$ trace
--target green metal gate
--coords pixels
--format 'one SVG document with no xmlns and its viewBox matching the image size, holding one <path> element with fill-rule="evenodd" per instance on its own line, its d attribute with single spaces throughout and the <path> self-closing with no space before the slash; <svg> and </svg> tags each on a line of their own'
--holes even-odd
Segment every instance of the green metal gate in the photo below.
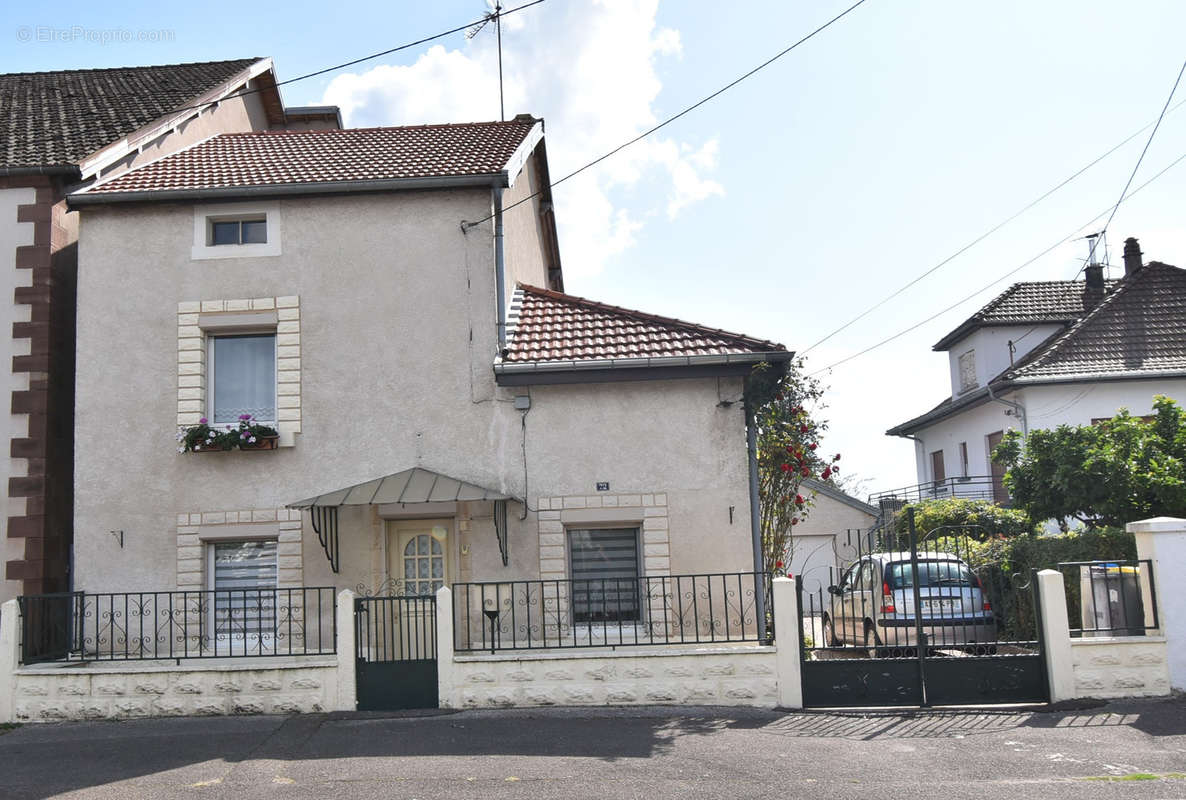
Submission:
<svg viewBox="0 0 1186 800">
<path fill-rule="evenodd" d="M 358 710 L 377 711 L 435 708 L 439 706 L 436 635 L 436 598 L 431 595 L 399 595 L 376 597 L 360 597 L 355 599 L 356 667 L 357 704 Z"/>
<path fill-rule="evenodd" d="M 1039 625 L 1038 594 L 1032 576 L 1014 576 L 998 565 L 971 566 L 967 537 L 938 529 L 920 537 L 916 534 L 910 509 L 908 533 L 898 536 L 851 532 L 841 571 L 829 575 L 825 594 L 823 584 L 805 589 L 803 576 L 798 577 L 800 625 L 804 634 L 801 665 L 804 706 L 810 707 L 915 706 L 1045 702 L 1049 696 Z"/>
</svg>

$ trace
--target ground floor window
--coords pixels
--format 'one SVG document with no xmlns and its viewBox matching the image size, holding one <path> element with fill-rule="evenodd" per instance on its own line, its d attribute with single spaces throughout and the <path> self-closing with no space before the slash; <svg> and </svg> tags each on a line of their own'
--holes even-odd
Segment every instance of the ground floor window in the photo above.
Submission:
<svg viewBox="0 0 1186 800">
<path fill-rule="evenodd" d="M 614 528 L 610 529 L 574 529 L 568 531 L 572 585 L 572 603 L 574 622 L 632 622 L 641 620 L 640 583 L 639 528 Z"/>
<path fill-rule="evenodd" d="M 243 642 L 248 651 L 269 646 L 276 626 L 277 610 L 277 540 L 247 540 L 237 541 L 211 542 L 209 546 L 211 584 L 214 591 L 214 635 L 218 640 L 218 647 Z"/>
</svg>

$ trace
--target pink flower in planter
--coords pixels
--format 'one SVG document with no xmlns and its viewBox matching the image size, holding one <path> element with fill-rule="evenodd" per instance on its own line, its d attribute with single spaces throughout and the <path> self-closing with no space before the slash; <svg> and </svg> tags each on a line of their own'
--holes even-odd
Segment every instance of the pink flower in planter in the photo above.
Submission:
<svg viewBox="0 0 1186 800">
<path fill-rule="evenodd" d="M 200 424 L 204 425 L 208 423 L 208 419 L 204 417 L 200 418 L 199 423 Z"/>
</svg>

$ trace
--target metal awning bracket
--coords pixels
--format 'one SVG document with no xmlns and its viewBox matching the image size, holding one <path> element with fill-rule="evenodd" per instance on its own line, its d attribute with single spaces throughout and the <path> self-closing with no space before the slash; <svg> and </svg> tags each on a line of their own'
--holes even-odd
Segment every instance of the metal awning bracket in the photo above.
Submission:
<svg viewBox="0 0 1186 800">
<path fill-rule="evenodd" d="M 339 571 L 340 554 L 338 530 L 338 506 L 312 506 L 309 508 L 313 529 L 317 533 L 319 541 L 329 560 L 332 570 L 336 575 Z"/>
</svg>

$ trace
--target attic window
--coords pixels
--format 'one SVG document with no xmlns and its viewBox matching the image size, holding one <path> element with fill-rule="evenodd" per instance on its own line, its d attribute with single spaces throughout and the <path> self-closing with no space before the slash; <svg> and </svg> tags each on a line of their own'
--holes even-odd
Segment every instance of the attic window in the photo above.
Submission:
<svg viewBox="0 0 1186 800">
<path fill-rule="evenodd" d="M 975 350 L 969 350 L 960 356 L 958 360 L 959 372 L 960 391 L 965 392 L 976 387 L 978 383 L 976 376 L 975 355 Z"/>
<path fill-rule="evenodd" d="M 255 244 L 266 244 L 268 240 L 266 216 L 239 219 L 209 218 L 209 232 L 207 242 L 208 246 Z"/>
</svg>

